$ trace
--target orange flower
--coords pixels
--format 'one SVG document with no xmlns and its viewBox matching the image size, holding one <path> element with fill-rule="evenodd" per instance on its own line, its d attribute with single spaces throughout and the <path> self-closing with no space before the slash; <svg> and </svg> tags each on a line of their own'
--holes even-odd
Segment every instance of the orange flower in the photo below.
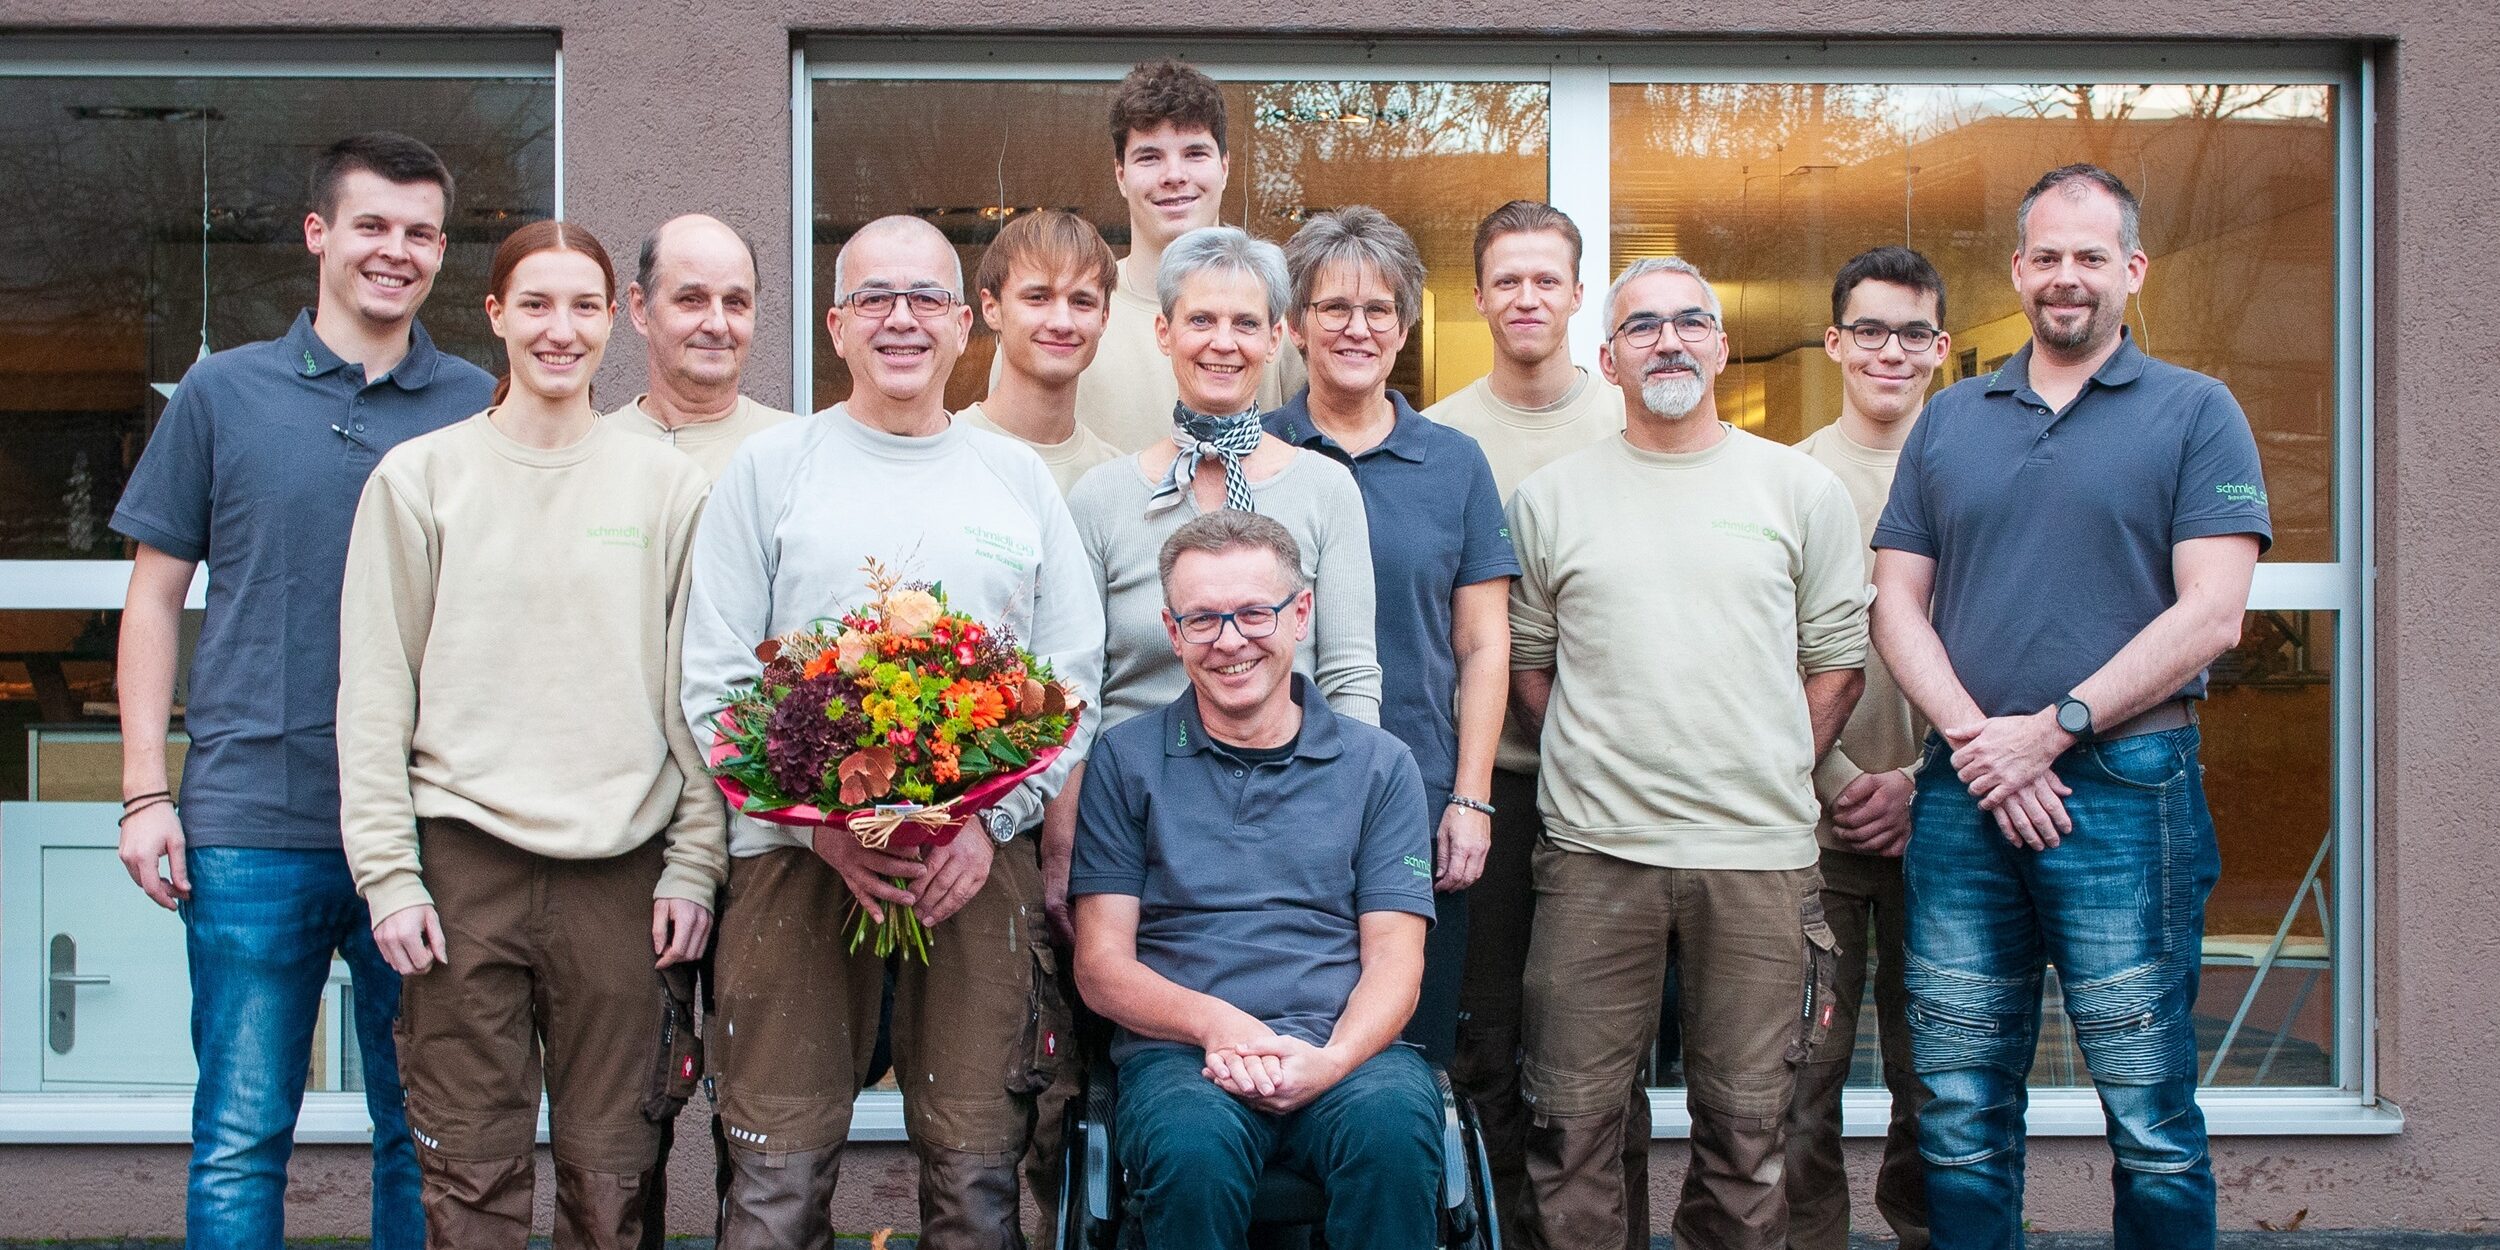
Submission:
<svg viewBox="0 0 2500 1250">
<path fill-rule="evenodd" d="M 932 758 L 931 771 L 932 779 L 939 783 L 950 783 L 960 780 L 959 749 L 950 743 L 937 742 L 932 744 L 930 749 Z"/>
<path fill-rule="evenodd" d="M 807 663 L 802 670 L 804 678 L 813 679 L 834 671 L 840 659 L 839 653 L 831 648 L 821 652 Z"/>
</svg>

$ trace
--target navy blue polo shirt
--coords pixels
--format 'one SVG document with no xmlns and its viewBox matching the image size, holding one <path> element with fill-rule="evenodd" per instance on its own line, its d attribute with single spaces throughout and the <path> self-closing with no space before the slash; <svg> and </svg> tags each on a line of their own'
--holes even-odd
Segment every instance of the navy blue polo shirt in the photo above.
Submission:
<svg viewBox="0 0 2500 1250">
<path fill-rule="evenodd" d="M 1433 919 L 1431 830 L 1417 769 L 1405 745 L 1378 728 L 1335 715 L 1297 674 L 1291 690 L 1304 715 L 1290 755 L 1265 763 L 1246 759 L 1212 738 L 1201 723 L 1195 692 L 1106 730 L 1090 750 L 1080 802 L 1069 894 L 1124 894 L 1141 900 L 1136 952 L 1142 964 L 1180 986 L 1224 1000 L 1283 1033 L 1325 1046 L 1360 976 L 1359 915 L 1394 910 Z M 1115 1062 L 1147 1046 L 1173 1044 L 1121 1033 L 1112 1049 Z"/>
<path fill-rule="evenodd" d="M 1871 545 L 1911 552 L 1937 561 L 1931 616 L 1956 673 L 1986 716 L 2029 714 L 2049 706 L 2094 673 L 2177 599 L 2171 561 L 2173 545 L 2194 538 L 2247 533 L 2271 545 L 2270 518 L 2258 451 L 2246 415 L 2221 381 L 2145 355 L 2128 335 L 2063 411 L 2054 411 L 2028 384 L 2029 344 L 1994 373 L 1961 381 L 1931 400 L 1903 450 L 1891 495 Z M 2200 670 L 2173 697 L 2203 698 L 2207 680 Z"/>
<path fill-rule="evenodd" d="M 1477 442 L 1464 432 L 1423 417 L 1396 390 L 1386 392 L 1396 414 L 1390 434 L 1360 456 L 1351 456 L 1310 421 L 1307 389 L 1262 419 L 1268 431 L 1286 442 L 1333 457 L 1352 471 L 1365 500 L 1376 592 L 1376 649 L 1382 673 L 1381 725 L 1410 746 L 1430 795 L 1445 796 L 1454 788 L 1457 763 L 1455 708 L 1457 672 L 1453 644 L 1453 595 L 1459 587 L 1521 574 L 1495 478 Z"/>
<path fill-rule="evenodd" d="M 385 380 L 375 382 L 323 345 L 306 310 L 285 337 L 216 353 L 189 369 L 157 425 L 112 517 L 113 530 L 181 560 L 205 562 L 209 573 L 205 618 L 193 666 L 185 722 L 191 741 L 181 785 L 182 818 L 190 845 L 335 850 L 340 847 L 339 784 L 335 737 L 341 584 L 353 515 L 369 472 L 391 447 L 489 407 L 495 380 L 480 368 L 437 350 L 421 326 L 412 327 L 410 350 Z"/>
</svg>

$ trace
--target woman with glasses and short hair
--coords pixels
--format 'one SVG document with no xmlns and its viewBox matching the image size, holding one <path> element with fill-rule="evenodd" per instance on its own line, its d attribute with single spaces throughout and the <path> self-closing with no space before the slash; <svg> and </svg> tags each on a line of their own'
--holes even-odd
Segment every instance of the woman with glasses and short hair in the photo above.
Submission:
<svg viewBox="0 0 2500 1250">
<path fill-rule="evenodd" d="M 1307 389 L 1263 420 L 1269 433 L 1349 468 L 1362 494 L 1372 538 L 1377 650 L 1383 674 L 1382 725 L 1410 746 L 1421 770 L 1435 830 L 1434 871 L 1438 920 L 1430 936 L 1421 997 L 1404 1035 L 1439 1063 L 1453 1060 L 1466 937 L 1465 892 L 1480 874 L 1491 843 L 1491 773 L 1507 700 L 1509 660 L 1508 593 L 1518 569 L 1491 466 L 1473 437 L 1423 417 L 1389 382 L 1398 355 L 1420 317 L 1426 268 L 1410 235 L 1375 208 L 1355 206 L 1312 216 L 1284 246 L 1293 286 L 1289 329 L 1310 370 Z"/>
</svg>

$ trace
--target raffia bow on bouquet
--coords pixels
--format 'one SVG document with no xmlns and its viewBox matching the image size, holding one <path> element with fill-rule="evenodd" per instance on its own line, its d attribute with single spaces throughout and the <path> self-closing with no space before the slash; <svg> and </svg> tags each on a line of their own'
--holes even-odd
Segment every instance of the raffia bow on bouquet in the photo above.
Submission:
<svg viewBox="0 0 2500 1250">
<path fill-rule="evenodd" d="M 1053 762 L 1072 738 L 1083 710 L 1042 659 L 1021 648 L 1008 630 L 950 610 L 942 586 L 902 582 L 875 559 L 864 565 L 873 597 L 867 605 L 765 641 L 756 650 L 765 670 L 714 714 L 716 740 L 708 761 L 716 782 L 738 812 L 778 825 L 843 827 L 866 847 L 901 854 L 950 843 L 966 822 Z M 849 925 L 851 950 L 869 940 L 880 957 L 899 951 L 927 962 L 930 936 L 913 909 L 888 906 L 881 922 L 857 906 Z"/>
</svg>

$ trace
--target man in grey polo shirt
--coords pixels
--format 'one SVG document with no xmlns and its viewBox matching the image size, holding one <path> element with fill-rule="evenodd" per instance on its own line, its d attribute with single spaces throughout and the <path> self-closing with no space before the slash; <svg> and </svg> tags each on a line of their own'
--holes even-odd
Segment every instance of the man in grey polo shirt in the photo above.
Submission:
<svg viewBox="0 0 2500 1250">
<path fill-rule="evenodd" d="M 1329 1244 L 1419 1250 L 1435 1243 L 1439 1154 L 1437 1085 L 1418 1051 L 1395 1043 L 1417 1001 L 1433 908 L 1431 840 L 1419 771 L 1405 745 L 1383 730 L 1334 714 L 1292 667 L 1295 642 L 1309 629 L 1312 599 L 1295 539 L 1271 517 L 1226 510 L 1184 524 L 1159 551 L 1166 627 L 1192 688 L 1167 706 L 1109 729 L 1095 744 L 1081 798 L 1070 893 L 1077 905 L 1077 978 L 1088 1003 L 1120 1027 L 1110 1052 L 1121 1079 L 1116 1138 L 1143 1200 L 1145 1245 L 1219 1248 L 1242 1246 L 1261 1172 L 1272 1163 L 1327 1180 Z"/>
<path fill-rule="evenodd" d="M 1961 382 L 1933 400 L 1903 450 L 1889 503 L 1877 530 L 1875 641 L 1903 691 L 1938 728 L 1919 774 L 1905 875 L 1909 929 L 1905 965 L 1914 1066 L 1934 1097 L 1919 1114 L 1933 1245 L 1944 1250 L 2021 1244 L 2025 1086 L 2036 1041 L 2043 960 L 2057 965 L 2068 1014 L 2108 1118 L 2118 1250 L 2202 1250 L 2215 1244 L 2215 1190 L 2195 1088 L 2198 944 L 2219 861 L 2203 791 L 2192 705 L 2206 693 L 2205 668 L 2238 639 L 2255 562 L 2272 537 L 2258 453 L 2245 416 L 2221 382 L 2145 356 L 2124 331 L 2125 306 L 2146 275 L 2135 196 L 2107 171 L 2081 164 L 2047 173 L 2022 200 L 2012 274 L 2034 338 L 1999 371 Z"/>
<path fill-rule="evenodd" d="M 335 733 L 340 593 L 351 521 L 368 474 L 389 448 L 487 408 L 495 383 L 480 368 L 438 352 L 416 319 L 443 259 L 453 179 L 433 150 L 408 137 L 375 132 L 339 141 L 315 164 L 303 234 L 319 268 L 317 303 L 282 338 L 221 351 L 191 368 L 160 419 L 116 509 L 111 527 L 137 543 L 116 669 L 124 747 L 122 861 L 142 890 L 185 919 L 197 1066 L 185 1235 L 192 1247 L 275 1246 L 282 1236 L 285 1177 L 318 1008 L 336 950 L 354 977 L 357 1031 L 374 1131 L 372 1230 L 377 1247 L 419 1246 L 425 1230 L 391 1034 L 400 981 L 378 954 L 342 851 Z M 177 817 L 165 757 L 181 613 L 196 567 L 205 562 L 211 576 L 185 720 L 190 742 Z"/>
</svg>

